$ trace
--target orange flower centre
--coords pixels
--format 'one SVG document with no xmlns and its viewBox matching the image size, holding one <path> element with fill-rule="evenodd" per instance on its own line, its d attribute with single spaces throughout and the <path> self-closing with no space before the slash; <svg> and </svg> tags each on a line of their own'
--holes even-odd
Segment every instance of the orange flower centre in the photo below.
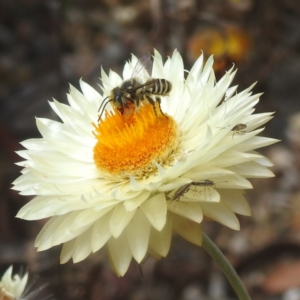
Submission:
<svg viewBox="0 0 300 300">
<path fill-rule="evenodd" d="M 178 125 L 172 117 L 161 114 L 158 107 L 155 108 L 158 114 L 157 117 L 151 104 L 145 104 L 139 108 L 138 112 L 133 112 L 131 116 L 122 115 L 115 109 L 110 113 L 106 112 L 105 120 L 101 120 L 97 126 L 95 124 L 95 135 L 97 142 L 94 148 L 94 160 L 96 165 L 100 170 L 112 175 L 119 175 L 122 177 L 135 176 L 144 178 L 149 176 L 152 171 L 157 170 L 156 163 L 163 165 L 168 163 L 178 145 Z"/>
</svg>

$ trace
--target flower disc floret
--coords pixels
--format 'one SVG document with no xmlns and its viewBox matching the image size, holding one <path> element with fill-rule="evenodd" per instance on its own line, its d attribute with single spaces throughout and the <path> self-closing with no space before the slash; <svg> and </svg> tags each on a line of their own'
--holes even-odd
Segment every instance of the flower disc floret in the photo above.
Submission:
<svg viewBox="0 0 300 300">
<path fill-rule="evenodd" d="M 139 109 L 138 113 L 134 111 L 134 115 L 128 120 L 115 109 L 113 112 L 107 114 L 105 119 L 100 122 L 96 128 L 96 134 L 97 142 L 94 148 L 94 157 L 96 166 L 101 170 L 113 176 L 122 176 L 125 178 L 131 176 L 137 178 L 148 177 L 157 170 L 155 163 L 159 163 L 163 166 L 170 163 L 170 153 L 175 152 L 178 145 L 178 130 L 177 125 L 173 118 L 161 114 L 157 116 L 151 104 L 146 104 Z"/>
</svg>

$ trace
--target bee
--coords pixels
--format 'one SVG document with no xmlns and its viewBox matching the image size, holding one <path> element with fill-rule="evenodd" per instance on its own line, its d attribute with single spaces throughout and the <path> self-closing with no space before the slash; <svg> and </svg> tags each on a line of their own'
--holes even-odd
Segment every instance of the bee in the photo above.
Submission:
<svg viewBox="0 0 300 300">
<path fill-rule="evenodd" d="M 172 198 L 172 200 L 176 200 L 178 199 L 186 193 L 187 193 L 192 185 L 197 186 L 210 187 L 215 185 L 216 184 L 212 181 L 207 179 L 206 180 L 196 181 L 194 181 L 185 185 L 184 185 L 178 189 L 175 193 Z"/>
<path fill-rule="evenodd" d="M 101 118 L 106 106 L 109 102 L 113 102 L 114 105 L 122 115 L 128 116 L 132 114 L 134 110 L 137 112 L 142 101 L 147 100 L 152 105 L 157 117 L 156 104 L 157 101 L 160 112 L 164 115 L 160 107 L 161 99 L 159 96 L 168 96 L 168 95 L 172 88 L 172 84 L 165 79 L 153 78 L 150 77 L 153 62 L 149 53 L 142 56 L 138 61 L 129 80 L 124 81 L 121 85 L 116 87 L 111 91 L 110 95 L 104 99 L 98 111 L 101 111 L 99 115 L 98 122 Z"/>
</svg>

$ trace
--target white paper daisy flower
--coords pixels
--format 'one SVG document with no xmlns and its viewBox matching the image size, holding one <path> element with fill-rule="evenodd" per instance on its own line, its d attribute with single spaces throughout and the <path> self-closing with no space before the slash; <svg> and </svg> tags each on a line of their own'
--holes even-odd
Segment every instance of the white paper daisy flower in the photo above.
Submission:
<svg viewBox="0 0 300 300">
<path fill-rule="evenodd" d="M 26 273 L 22 276 L 18 275 L 19 274 L 12 275 L 14 267 L 10 266 L 3 275 L 0 284 L 0 300 L 31 300 L 36 299 L 37 295 L 47 286 L 45 284 L 40 286 L 34 289 L 35 281 L 34 281 L 28 285 L 28 273 Z M 46 298 L 50 300 L 49 296 Z"/>
<path fill-rule="evenodd" d="M 17 275 L 12 276 L 12 271 L 13 269 L 11 265 L 6 271 L 2 277 L 0 284 L 0 300 L 17 300 L 26 299 L 21 295 L 23 295 L 28 278 L 28 273 L 27 273 L 22 277 L 16 274 Z"/>
<path fill-rule="evenodd" d="M 137 61 L 135 56 L 125 65 L 122 78 L 111 70 L 108 75 L 102 70 L 103 96 L 81 80 L 81 92 L 71 86 L 68 98 L 69 106 L 55 101 L 49 103 L 62 122 L 38 118 L 37 126 L 43 138 L 24 141 L 22 145 L 27 149 L 17 153 L 26 160 L 18 164 L 24 168 L 21 175 L 14 183 L 14 188 L 24 195 L 35 195 L 34 199 L 24 206 L 16 216 L 28 220 L 50 218 L 36 239 L 36 247 L 41 251 L 62 243 L 61 263 L 65 263 L 72 258 L 74 262 L 79 262 L 106 245 L 113 269 L 120 276 L 125 274 L 133 257 L 139 263 L 149 254 L 157 258 L 165 257 L 168 253 L 173 232 L 177 233 L 187 240 L 200 246 L 202 241 L 201 223 L 204 216 L 234 229 L 239 230 L 239 222 L 235 214 L 250 215 L 250 209 L 244 197 L 245 190 L 253 187 L 247 178 L 262 178 L 274 176 L 268 168 L 272 163 L 254 150 L 272 144 L 277 140 L 256 136 L 264 129 L 260 127 L 272 118 L 272 113 L 254 114 L 254 107 L 259 101 L 259 94 L 251 95 L 252 86 L 241 92 L 237 92 L 237 86 L 229 88 L 236 72 L 232 68 L 216 83 L 213 68 L 213 59 L 209 58 L 205 65 L 201 55 L 185 78 L 182 58 L 177 51 L 164 63 L 159 53 L 155 50 L 152 73 L 153 78 L 167 79 L 173 86 L 168 96 L 162 98 L 160 111 L 157 102 L 155 108 L 146 101 L 130 118 L 108 103 L 106 112 L 98 124 L 98 110 L 105 97 L 125 80 L 130 79 Z"/>
</svg>

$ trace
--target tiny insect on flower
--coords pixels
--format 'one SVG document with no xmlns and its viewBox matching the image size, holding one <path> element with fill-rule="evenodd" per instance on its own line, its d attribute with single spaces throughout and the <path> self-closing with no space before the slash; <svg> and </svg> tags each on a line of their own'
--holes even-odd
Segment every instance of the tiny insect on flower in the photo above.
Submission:
<svg viewBox="0 0 300 300">
<path fill-rule="evenodd" d="M 234 136 L 234 134 L 245 134 L 246 132 L 246 130 L 243 130 L 247 128 L 247 125 L 245 124 L 240 123 L 236 125 L 230 130 L 233 131 L 232 140 Z"/>
<path fill-rule="evenodd" d="M 178 199 L 185 194 L 189 190 L 191 186 L 200 186 L 205 187 L 210 186 L 214 186 L 215 183 L 212 181 L 207 179 L 207 180 L 198 181 L 192 182 L 181 187 L 176 191 L 172 198 L 172 200 L 174 200 Z"/>
</svg>

